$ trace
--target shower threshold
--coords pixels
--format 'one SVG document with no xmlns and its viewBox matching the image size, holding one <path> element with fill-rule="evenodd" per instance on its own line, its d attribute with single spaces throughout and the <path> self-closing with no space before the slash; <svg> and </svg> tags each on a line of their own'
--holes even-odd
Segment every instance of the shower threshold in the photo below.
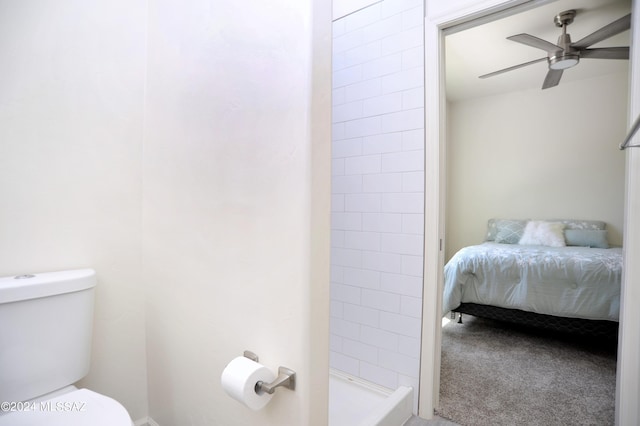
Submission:
<svg viewBox="0 0 640 426">
<path fill-rule="evenodd" d="M 412 416 L 413 391 L 411 387 L 400 386 L 394 391 L 332 369 L 329 378 L 329 426 L 401 426 Z"/>
</svg>

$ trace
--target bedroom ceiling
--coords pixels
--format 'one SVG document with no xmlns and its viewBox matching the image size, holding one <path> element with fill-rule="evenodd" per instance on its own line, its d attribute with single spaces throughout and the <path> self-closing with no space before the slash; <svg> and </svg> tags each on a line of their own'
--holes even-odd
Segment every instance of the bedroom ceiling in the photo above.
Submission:
<svg viewBox="0 0 640 426">
<path fill-rule="evenodd" d="M 505 38 L 520 33 L 527 33 L 551 42 L 555 44 L 562 30 L 554 25 L 553 19 L 556 14 L 574 8 L 577 12 L 574 22 L 567 27 L 567 32 L 571 35 L 572 41 L 577 41 L 596 30 L 629 13 L 631 9 L 631 0 L 559 0 L 520 13 L 446 36 L 446 78 L 447 100 L 455 101 L 520 90 L 541 89 L 543 81 L 548 69 L 546 61 L 541 62 L 486 79 L 479 79 L 478 76 L 546 56 L 546 52 Z M 608 60 L 583 58 L 578 65 L 565 71 L 559 86 L 545 90 L 554 90 L 572 81 L 591 78 L 605 74 L 623 72 L 628 68 L 629 60 Z M 630 30 L 616 35 L 591 47 L 629 46 Z"/>
</svg>

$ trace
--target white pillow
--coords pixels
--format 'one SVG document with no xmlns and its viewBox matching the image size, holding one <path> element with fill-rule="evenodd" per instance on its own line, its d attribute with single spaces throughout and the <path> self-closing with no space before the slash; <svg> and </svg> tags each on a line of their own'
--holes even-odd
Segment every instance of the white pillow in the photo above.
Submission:
<svg viewBox="0 0 640 426">
<path fill-rule="evenodd" d="M 563 231 L 565 227 L 565 224 L 557 222 L 535 221 L 529 221 L 526 225 L 523 234 L 518 243 L 521 245 L 539 245 L 555 247 L 562 247 L 566 245 Z"/>
</svg>

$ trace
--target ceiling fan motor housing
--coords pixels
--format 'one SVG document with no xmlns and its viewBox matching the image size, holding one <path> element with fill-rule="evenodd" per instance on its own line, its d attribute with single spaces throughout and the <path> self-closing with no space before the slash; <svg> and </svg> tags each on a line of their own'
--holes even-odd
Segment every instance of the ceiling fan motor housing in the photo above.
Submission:
<svg viewBox="0 0 640 426">
<path fill-rule="evenodd" d="M 563 31 L 563 34 L 559 36 L 557 45 L 563 48 L 563 50 L 559 50 L 553 55 L 548 57 L 548 61 L 550 69 L 561 70 L 575 66 L 579 63 L 580 55 L 577 49 L 572 48 L 570 35 Z"/>
<path fill-rule="evenodd" d="M 562 28 L 563 32 L 559 37 L 556 45 L 562 48 L 562 49 L 549 56 L 548 59 L 549 68 L 555 70 L 562 70 L 570 68 L 578 64 L 580 59 L 579 50 L 575 49 L 571 46 L 571 39 L 570 35 L 566 33 L 566 27 L 573 22 L 576 15 L 576 10 L 568 10 L 558 14 L 554 18 L 555 25 Z"/>
</svg>

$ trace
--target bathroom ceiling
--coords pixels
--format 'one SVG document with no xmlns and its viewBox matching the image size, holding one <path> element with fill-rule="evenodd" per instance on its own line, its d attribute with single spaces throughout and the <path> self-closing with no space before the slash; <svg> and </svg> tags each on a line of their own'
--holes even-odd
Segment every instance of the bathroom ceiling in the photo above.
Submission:
<svg viewBox="0 0 640 426">
<path fill-rule="evenodd" d="M 549 66 L 545 61 L 485 79 L 479 79 L 478 76 L 547 56 L 545 51 L 505 39 L 509 36 L 522 33 L 527 33 L 555 44 L 562 31 L 552 22 L 556 14 L 574 8 L 577 12 L 574 22 L 567 27 L 567 31 L 571 36 L 572 41 L 576 41 L 631 12 L 631 0 L 559 0 L 523 12 L 455 33 L 446 35 L 446 78 L 447 100 L 455 101 L 520 90 L 540 89 Z M 573 81 L 591 78 L 610 73 L 624 72 L 628 68 L 629 60 L 608 60 L 583 58 L 578 65 L 565 71 L 558 87 Z M 592 46 L 593 47 L 628 46 L 631 38 L 628 30 Z M 556 90 L 556 86 L 545 90 Z"/>
</svg>

